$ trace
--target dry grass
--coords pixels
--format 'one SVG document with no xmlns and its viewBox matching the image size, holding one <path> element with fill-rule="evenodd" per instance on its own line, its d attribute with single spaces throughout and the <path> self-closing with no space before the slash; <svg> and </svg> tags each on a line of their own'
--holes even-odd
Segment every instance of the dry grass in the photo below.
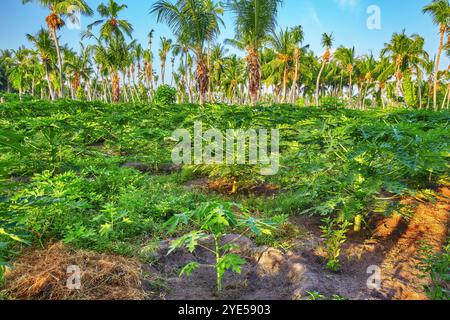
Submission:
<svg viewBox="0 0 450 320">
<path fill-rule="evenodd" d="M 8 295 L 16 299 L 39 300 L 139 300 L 145 298 L 141 282 L 141 271 L 140 264 L 132 259 L 72 249 L 60 243 L 56 243 L 43 250 L 31 249 L 15 262 L 15 270 L 9 270 L 6 275 L 6 290 Z M 71 274 L 67 274 L 67 268 L 72 265 L 79 266 L 81 273 L 81 290 L 71 290 L 67 288 L 67 281 Z"/>
</svg>

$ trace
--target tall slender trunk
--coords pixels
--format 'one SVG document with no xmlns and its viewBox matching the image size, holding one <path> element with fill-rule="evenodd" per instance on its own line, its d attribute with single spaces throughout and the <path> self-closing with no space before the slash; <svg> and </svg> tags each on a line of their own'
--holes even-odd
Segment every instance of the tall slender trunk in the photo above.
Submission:
<svg viewBox="0 0 450 320">
<path fill-rule="evenodd" d="M 315 100 L 317 108 L 319 106 L 319 102 L 320 86 L 320 82 L 321 76 L 323 72 L 325 66 L 325 62 L 323 62 L 321 66 L 321 68 L 318 75 L 316 83 L 316 91 Z"/>
<path fill-rule="evenodd" d="M 287 83 L 288 73 L 287 64 L 284 69 L 283 76 L 283 83 L 282 94 L 282 98 L 281 103 L 284 103 L 286 101 L 287 93 Z"/>
<path fill-rule="evenodd" d="M 189 101 L 189 103 L 192 103 L 193 99 L 192 97 L 192 93 L 190 89 L 191 85 L 190 68 L 188 64 L 188 53 L 186 50 L 185 55 L 185 59 L 186 77 L 186 89 L 188 93 Z"/>
<path fill-rule="evenodd" d="M 351 100 L 353 96 L 353 89 L 352 76 L 352 72 L 350 72 L 349 75 L 349 100 Z"/>
<path fill-rule="evenodd" d="M 162 83 L 164 86 L 165 82 L 165 69 L 166 59 L 164 58 L 162 58 L 161 69 L 161 77 Z"/>
<path fill-rule="evenodd" d="M 417 67 L 417 79 L 418 85 L 419 103 L 419 108 L 420 110 L 423 109 L 422 92 L 422 76 L 419 69 Z"/>
<path fill-rule="evenodd" d="M 212 40 L 208 39 L 207 54 L 207 66 L 208 70 L 212 71 L 211 62 L 211 41 Z M 212 100 L 211 83 L 211 77 L 209 77 L 208 82 L 208 88 L 207 93 L 208 101 L 210 101 Z"/>
<path fill-rule="evenodd" d="M 249 74 L 249 91 L 252 105 L 258 101 L 260 88 L 261 74 L 259 58 L 259 54 L 257 48 L 248 47 L 247 50 L 248 53 L 246 58 L 248 66 Z"/>
<path fill-rule="evenodd" d="M 88 95 L 88 100 L 90 101 L 94 100 L 92 98 L 91 86 L 90 79 L 88 78 L 86 79 L 85 80 L 86 87 L 85 90 L 87 91 Z"/>
<path fill-rule="evenodd" d="M 447 99 L 447 103 L 446 108 L 448 111 L 450 103 L 450 99 Z M 450 90 L 450 86 L 449 84 L 447 90 L 449 91 Z"/>
<path fill-rule="evenodd" d="M 366 87 L 363 93 L 361 104 L 361 109 L 364 110 L 365 110 L 365 102 L 368 90 L 369 82 L 368 84 L 367 82 Z"/>
<path fill-rule="evenodd" d="M 148 65 L 148 71 L 147 69 L 149 82 L 150 91 L 152 92 L 154 89 L 154 85 L 153 70 L 153 62 L 151 59 Z"/>
<path fill-rule="evenodd" d="M 63 68 L 62 61 L 61 52 L 58 39 L 56 34 L 56 30 L 55 28 L 51 28 L 51 32 L 54 40 L 57 53 L 58 65 L 59 70 L 60 86 L 60 97 L 63 98 L 64 96 L 64 89 L 63 72 Z"/>
<path fill-rule="evenodd" d="M 292 90 L 291 95 L 291 103 L 295 105 L 296 99 L 297 83 L 298 79 L 299 67 L 299 49 L 297 48 L 295 48 L 294 54 L 295 66 L 293 82 L 291 90 Z"/>
<path fill-rule="evenodd" d="M 440 39 L 438 52 L 436 61 L 436 65 L 434 77 L 433 96 L 433 102 L 434 110 L 438 112 L 437 98 L 437 94 L 438 76 L 440 61 L 441 55 L 443 50 L 443 46 L 444 38 L 447 28 L 447 26 L 445 25 L 441 25 L 440 28 Z"/>
<path fill-rule="evenodd" d="M 34 98 L 35 92 L 35 80 L 33 76 L 31 87 L 31 94 Z"/>
<path fill-rule="evenodd" d="M 441 110 L 443 110 L 446 104 L 448 97 L 449 92 L 449 88 L 447 87 L 445 94 L 444 99 L 442 103 Z"/>
<path fill-rule="evenodd" d="M 49 65 L 45 64 L 45 68 L 46 80 L 48 86 L 51 99 L 51 100 L 55 100 L 54 92 L 53 91 L 49 77 L 48 66 Z"/>
<path fill-rule="evenodd" d="M 196 76 L 199 98 L 199 104 L 203 104 L 205 100 L 205 96 L 208 90 L 209 78 L 209 72 L 207 64 L 205 61 L 203 51 L 199 48 L 198 47 L 196 51 L 197 65 L 197 72 Z"/>
<path fill-rule="evenodd" d="M 113 71 L 112 78 L 112 85 L 113 95 L 112 99 L 114 103 L 118 103 L 120 100 L 120 81 L 118 71 Z"/>
</svg>

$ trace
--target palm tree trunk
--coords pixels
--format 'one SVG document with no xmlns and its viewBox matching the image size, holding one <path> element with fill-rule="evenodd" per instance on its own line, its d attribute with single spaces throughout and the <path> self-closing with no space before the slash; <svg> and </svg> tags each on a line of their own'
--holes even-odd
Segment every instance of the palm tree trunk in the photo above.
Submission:
<svg viewBox="0 0 450 320">
<path fill-rule="evenodd" d="M 53 91 L 49 77 L 48 66 L 46 63 L 45 65 L 46 80 L 49 90 L 49 91 L 51 98 L 52 101 L 55 100 L 54 92 Z"/>
<path fill-rule="evenodd" d="M 283 76 L 283 87 L 282 98 L 281 103 L 284 103 L 286 101 L 287 93 L 287 78 L 288 78 L 287 74 L 288 70 L 286 64 L 284 69 Z"/>
<path fill-rule="evenodd" d="M 292 86 L 291 99 L 291 103 L 294 104 L 295 104 L 296 100 L 296 96 L 297 84 L 299 69 L 299 60 L 297 57 L 297 52 L 294 54 L 296 58 L 295 61 L 295 66 L 294 77 Z M 298 48 L 295 49 L 298 50 Z"/>
<path fill-rule="evenodd" d="M 352 73 L 349 73 L 349 100 L 351 100 L 353 96 L 353 88 L 352 77 Z"/>
<path fill-rule="evenodd" d="M 114 103 L 118 103 L 120 100 L 120 83 L 119 85 L 120 80 L 119 78 L 118 71 L 114 71 L 112 77 L 112 84 L 113 94 L 112 99 Z"/>
<path fill-rule="evenodd" d="M 362 110 L 365 110 L 365 102 L 368 90 L 369 82 L 368 84 L 367 82 L 366 87 L 363 93 L 361 107 L 362 105 Z"/>
<path fill-rule="evenodd" d="M 92 98 L 91 85 L 89 77 L 88 79 L 85 79 L 86 86 L 86 90 L 88 94 L 88 100 L 91 101 L 92 101 Z"/>
<path fill-rule="evenodd" d="M 188 93 L 189 101 L 189 103 L 192 103 L 193 99 L 192 98 L 192 93 L 190 89 L 191 78 L 190 75 L 190 69 L 188 63 L 188 52 L 185 52 L 185 57 L 186 81 L 186 89 Z"/>
<path fill-rule="evenodd" d="M 421 110 L 423 108 L 422 93 L 422 76 L 419 69 L 417 67 L 416 71 L 417 75 L 418 88 L 419 100 L 419 109 Z"/>
<path fill-rule="evenodd" d="M 63 98 L 64 96 L 64 89 L 63 72 L 63 68 L 62 61 L 61 52 L 58 39 L 57 37 L 55 28 L 51 28 L 51 32 L 54 40 L 57 53 L 58 65 L 59 70 L 60 86 L 60 97 Z"/>
<path fill-rule="evenodd" d="M 441 110 L 443 110 L 446 104 L 447 99 L 448 99 L 449 90 L 448 86 L 447 89 L 445 93 L 444 99 L 442 103 Z"/>
<path fill-rule="evenodd" d="M 321 75 L 322 75 L 325 65 L 324 61 L 321 66 L 321 68 L 318 75 L 316 85 L 316 96 L 315 94 L 316 105 L 318 108 L 319 104 L 319 100 L 320 84 Z"/>
<path fill-rule="evenodd" d="M 446 108 L 448 111 L 450 103 L 450 97 L 448 100 L 447 98 L 447 103 Z M 450 90 L 450 86 L 449 84 L 447 90 L 449 91 Z"/>
<path fill-rule="evenodd" d="M 208 67 L 206 61 L 205 63 L 204 55 L 200 48 L 199 47 L 196 51 L 197 59 L 197 73 L 196 77 L 198 89 L 199 99 L 199 104 L 203 104 L 205 100 L 205 96 L 208 90 L 209 78 L 209 72 Z"/>
<path fill-rule="evenodd" d="M 165 82 L 165 63 L 166 63 L 165 59 L 162 59 L 161 67 L 161 71 L 162 83 L 164 86 Z"/>
<path fill-rule="evenodd" d="M 207 64 L 208 70 L 212 70 L 211 65 L 211 41 L 212 40 L 208 39 L 208 45 L 207 60 Z M 211 83 L 211 77 L 209 77 L 208 82 L 208 90 L 207 95 L 208 97 L 208 101 L 210 101 L 212 100 Z"/>
<path fill-rule="evenodd" d="M 252 105 L 258 101 L 259 95 L 261 76 L 258 50 L 256 48 L 248 47 L 247 52 L 248 50 L 247 61 L 249 72 L 249 91 Z"/>
<path fill-rule="evenodd" d="M 31 94 L 34 98 L 35 92 L 35 80 L 33 76 L 31 87 Z"/>
<path fill-rule="evenodd" d="M 436 61 L 436 65 L 434 77 L 433 96 L 433 100 L 434 110 L 438 112 L 437 99 L 437 94 L 438 76 L 440 61 L 441 55 L 443 50 L 443 46 L 444 38 L 446 30 L 446 25 L 441 25 L 440 28 L 440 37 L 439 48 Z"/>
<path fill-rule="evenodd" d="M 129 102 L 129 97 L 127 88 L 126 83 L 126 72 L 124 71 L 122 71 L 123 83 L 123 91 L 125 95 L 125 101 L 128 102 Z"/>
</svg>

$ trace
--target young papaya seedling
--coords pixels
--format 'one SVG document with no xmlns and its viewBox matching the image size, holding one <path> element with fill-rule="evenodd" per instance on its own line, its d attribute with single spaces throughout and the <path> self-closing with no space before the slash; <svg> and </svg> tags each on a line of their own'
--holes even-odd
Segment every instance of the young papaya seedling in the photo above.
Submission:
<svg viewBox="0 0 450 320">
<path fill-rule="evenodd" d="M 182 226 L 192 225 L 195 226 L 195 230 L 177 239 L 172 241 L 168 254 L 169 254 L 180 248 L 185 248 L 192 253 L 200 246 L 215 255 L 215 265 L 202 265 L 196 262 L 192 262 L 188 264 L 180 271 L 179 276 L 190 276 L 193 272 L 201 267 L 213 267 L 216 271 L 217 291 L 222 292 L 222 281 L 227 270 L 239 274 L 241 273 L 242 266 L 246 264 L 246 260 L 232 251 L 238 249 L 238 247 L 235 242 L 221 243 L 222 238 L 229 230 L 245 230 L 240 234 L 252 233 L 256 235 L 271 235 L 276 227 L 274 223 L 257 219 L 251 216 L 240 206 L 234 203 L 209 202 L 202 205 L 195 210 L 176 215 L 166 222 L 164 227 L 169 233 L 173 233 Z M 207 247 L 204 242 L 212 237 L 214 242 L 213 248 Z"/>
</svg>

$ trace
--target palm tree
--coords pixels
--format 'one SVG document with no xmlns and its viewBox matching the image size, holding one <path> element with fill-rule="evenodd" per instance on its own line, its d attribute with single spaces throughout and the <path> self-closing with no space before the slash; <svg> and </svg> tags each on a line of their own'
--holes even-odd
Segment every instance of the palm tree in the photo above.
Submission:
<svg viewBox="0 0 450 320">
<path fill-rule="evenodd" d="M 33 44 L 39 55 L 45 71 L 45 75 L 51 99 L 54 100 L 55 96 L 50 80 L 50 70 L 54 65 L 56 58 L 56 48 L 51 37 L 50 32 L 42 28 L 41 28 L 36 35 L 27 34 L 26 36 L 29 42 Z"/>
<path fill-rule="evenodd" d="M 211 93 L 214 92 L 214 88 L 219 89 L 222 84 L 222 79 L 224 71 L 226 55 L 228 51 L 222 44 L 217 44 L 212 47 L 211 52 L 210 61 L 211 59 L 211 76 L 210 87 L 209 89 Z"/>
<path fill-rule="evenodd" d="M 128 61 L 128 55 L 134 46 L 136 42 L 131 42 L 130 44 L 126 44 L 125 41 L 118 39 L 112 39 L 106 48 L 100 41 L 95 47 L 96 53 L 99 57 L 103 64 L 103 67 L 106 68 L 111 76 L 112 86 L 112 100 L 115 104 L 120 101 L 120 84 L 119 71 L 125 69 L 127 65 Z"/>
<path fill-rule="evenodd" d="M 375 69 L 376 78 L 378 86 L 378 96 L 384 109 L 386 106 L 385 100 L 383 96 L 383 93 L 389 80 L 395 72 L 395 66 L 393 66 L 389 58 L 390 57 L 385 57 L 381 56 L 379 60 Z"/>
<path fill-rule="evenodd" d="M 299 44 L 303 39 L 303 32 L 300 26 L 289 29 L 281 30 L 278 34 L 274 33 L 270 36 L 268 38 L 269 43 L 277 55 L 277 63 L 281 68 L 283 73 L 282 80 L 281 104 L 285 102 L 287 98 L 287 87 L 289 75 L 289 71 L 294 67 L 294 78 L 293 80 L 294 84 L 297 82 L 300 59 L 300 51 Z M 295 65 L 291 65 L 293 61 Z M 293 88 L 295 91 L 295 84 Z"/>
<path fill-rule="evenodd" d="M 279 6 L 284 1 L 280 0 L 228 0 L 228 7 L 235 16 L 236 33 L 235 40 L 227 41 L 241 49 L 246 49 L 247 53 L 246 58 L 249 76 L 249 89 L 252 103 L 256 103 L 259 96 L 261 77 L 260 50 L 268 35 L 274 32 L 276 25 L 276 20 Z"/>
<path fill-rule="evenodd" d="M 22 99 L 22 96 L 26 89 L 28 82 L 31 78 L 31 71 L 33 64 L 35 64 L 33 57 L 33 51 L 24 47 L 22 47 L 15 51 L 14 52 L 13 57 L 13 61 L 9 75 L 9 80 L 13 88 L 19 91 L 19 98 Z"/>
<path fill-rule="evenodd" d="M 309 48 L 309 45 L 301 47 L 301 43 L 303 42 L 304 38 L 304 32 L 302 26 L 296 26 L 291 29 L 291 39 L 294 46 L 293 61 L 294 59 L 294 75 L 291 92 L 291 103 L 294 104 L 296 100 L 297 87 L 297 83 L 299 75 L 300 65 L 300 57 L 302 53 L 305 49 Z"/>
<path fill-rule="evenodd" d="M 212 42 L 216 36 L 220 33 L 220 25 L 224 26 L 224 23 L 221 17 L 224 13 L 224 9 L 221 2 L 216 3 L 212 0 L 205 0 L 206 11 L 210 14 L 216 18 L 211 19 L 211 23 L 209 27 L 209 31 L 208 34 L 212 35 L 212 38 L 207 39 L 207 67 L 211 73 L 212 67 L 211 63 L 212 57 Z M 211 100 L 211 77 L 210 75 L 208 86 L 208 100 Z"/>
<path fill-rule="evenodd" d="M 150 13 L 157 15 L 157 21 L 167 23 L 177 38 L 184 38 L 188 40 L 191 47 L 195 54 L 197 63 L 196 78 L 199 95 L 199 100 L 200 104 L 204 103 L 206 93 L 208 89 L 209 81 L 209 71 L 207 63 L 207 55 L 205 52 L 205 46 L 209 41 L 213 41 L 220 31 L 219 25 L 224 23 L 218 20 L 217 12 L 211 11 L 211 7 L 206 0 L 178 0 L 174 3 L 167 0 L 158 0 L 152 7 Z"/>
<path fill-rule="evenodd" d="M 182 73 L 184 79 L 180 82 L 184 83 L 184 89 L 187 93 L 189 98 L 189 102 L 192 103 L 192 94 L 190 89 L 191 85 L 190 74 L 190 66 L 189 61 L 190 57 L 189 55 L 190 45 L 189 40 L 185 35 L 178 37 L 176 41 L 173 45 L 173 50 L 182 55 L 182 59 L 181 64 L 185 69 Z M 183 96 L 184 98 L 184 93 Z"/>
<path fill-rule="evenodd" d="M 325 49 L 325 51 L 322 57 L 322 63 L 321 68 L 318 75 L 316 85 L 316 105 L 319 106 L 320 81 L 321 76 L 326 65 L 329 61 L 331 57 L 331 53 L 330 50 L 333 43 L 333 34 L 328 34 L 324 33 L 322 36 L 322 45 Z"/>
<path fill-rule="evenodd" d="M 133 31 L 133 26 L 126 20 L 119 19 L 118 16 L 121 11 L 128 8 L 127 5 L 120 5 L 113 0 L 109 0 L 108 4 L 101 3 L 98 7 L 97 10 L 99 14 L 103 19 L 98 20 L 88 26 L 88 30 L 92 30 L 93 26 L 101 25 L 100 30 L 100 39 L 109 39 L 112 37 L 119 38 L 123 38 L 125 33 L 130 39 Z"/>
<path fill-rule="evenodd" d="M 0 53 L 0 65 L 2 72 L 2 77 L 6 83 L 5 82 L 7 92 L 10 93 L 11 89 L 10 82 L 8 77 L 10 73 L 13 62 L 13 52 L 14 51 L 6 49 L 8 50 L 1 50 Z"/>
<path fill-rule="evenodd" d="M 165 37 L 161 37 L 161 45 L 159 53 L 159 55 L 161 62 L 161 79 L 163 86 L 165 83 L 165 69 L 167 56 L 168 52 L 172 50 L 172 40 Z"/>
<path fill-rule="evenodd" d="M 374 76 L 377 65 L 376 61 L 371 52 L 370 54 L 362 57 L 358 62 L 358 71 L 361 77 L 363 86 L 365 83 L 365 88 L 362 88 L 360 95 L 360 106 L 361 110 L 365 109 L 365 102 L 367 94 L 368 94 L 369 86 L 373 84 L 374 80 Z"/>
<path fill-rule="evenodd" d="M 277 59 L 273 61 L 279 66 L 282 71 L 282 82 L 281 103 L 285 102 L 287 94 L 287 87 L 289 66 L 289 62 L 291 62 L 292 56 L 291 54 L 292 52 L 291 48 L 293 44 L 290 33 L 288 29 L 280 30 L 279 34 L 274 32 L 268 39 L 270 44 L 277 56 Z"/>
<path fill-rule="evenodd" d="M 417 35 L 413 35 L 412 40 L 409 61 L 411 65 L 415 72 L 416 79 L 418 88 L 419 100 L 419 109 L 423 109 L 422 94 L 422 88 L 423 74 L 422 69 L 426 64 L 429 59 L 429 55 L 424 48 L 425 43 L 425 39 L 422 37 Z"/>
<path fill-rule="evenodd" d="M 150 92 L 153 91 L 153 81 L 154 83 L 153 74 L 153 59 L 152 48 L 154 32 L 154 29 L 153 29 L 149 32 L 148 36 L 149 46 L 148 52 L 146 55 L 146 60 L 148 64 L 148 77 L 150 89 Z"/>
<path fill-rule="evenodd" d="M 340 64 L 341 68 L 347 72 L 349 79 L 349 91 L 348 95 L 349 101 L 353 96 L 353 80 L 355 60 L 356 60 L 355 53 L 355 49 L 353 46 L 352 48 L 348 48 L 341 46 L 336 51 L 334 55 L 334 57 L 339 64 Z"/>
<path fill-rule="evenodd" d="M 434 110 L 437 111 L 438 110 L 437 99 L 438 76 L 439 70 L 440 61 L 444 45 L 444 37 L 449 28 L 450 9 L 450 5 L 448 0 L 435 0 L 430 4 L 423 8 L 423 13 L 429 13 L 433 19 L 433 23 L 439 26 L 440 37 L 438 53 L 437 54 L 435 70 L 434 74 L 433 95 L 433 102 Z"/>
<path fill-rule="evenodd" d="M 83 37 L 89 37 L 98 39 L 96 48 L 97 52 L 102 58 L 111 75 L 113 92 L 112 97 L 113 102 L 116 103 L 120 101 L 120 84 L 119 71 L 126 70 L 129 60 L 129 52 L 131 52 L 134 46 L 134 41 L 130 44 L 126 44 L 124 34 L 131 38 L 131 34 L 133 30 L 132 25 L 126 20 L 119 19 L 119 13 L 128 7 L 125 5 L 119 5 L 113 0 L 109 0 L 108 5 L 102 3 L 98 6 L 97 10 L 100 16 L 105 19 L 98 20 L 88 26 L 88 29 L 84 32 Z M 92 32 L 93 27 L 100 25 L 100 36 L 96 38 Z M 107 49 L 104 48 L 103 41 Z M 125 87 L 125 95 L 127 93 Z"/>
<path fill-rule="evenodd" d="M 74 8 L 82 14 L 91 16 L 93 13 L 92 9 L 89 6 L 84 0 L 22 0 L 23 5 L 24 4 L 32 2 L 36 2 L 45 7 L 51 12 L 46 18 L 46 22 L 52 35 L 56 48 L 58 61 L 60 84 L 60 94 L 62 98 L 64 95 L 63 64 L 62 62 L 61 53 L 59 42 L 57 35 L 57 31 L 61 29 L 65 24 L 63 18 L 71 15 Z"/>
<path fill-rule="evenodd" d="M 411 68 L 419 68 L 419 64 L 423 63 L 424 59 L 428 57 L 428 55 L 424 50 L 424 39 L 421 37 L 415 34 L 410 37 L 406 34 L 404 29 L 402 33 L 394 33 L 390 42 L 385 44 L 385 47 L 381 50 L 381 55 L 384 56 L 388 53 L 391 57 L 392 61 L 391 63 L 395 70 L 395 74 L 397 93 L 397 97 L 400 97 L 403 90 L 402 82 L 405 72 L 409 73 Z"/>
<path fill-rule="evenodd" d="M 81 80 L 84 80 L 87 88 L 88 95 L 90 98 L 89 81 L 90 76 L 93 71 L 90 60 L 90 49 L 86 47 L 80 42 L 80 49 L 81 55 L 75 54 L 77 53 L 70 54 L 66 62 L 66 64 L 68 71 L 72 76 L 72 86 L 74 94 L 77 98 L 80 98 L 79 93 L 80 86 L 81 84 Z"/>
<path fill-rule="evenodd" d="M 246 76 L 245 63 L 244 61 L 235 55 L 233 55 L 225 59 L 224 66 L 224 73 L 222 83 L 223 89 L 226 95 L 227 102 L 232 104 L 236 102 L 234 98 L 239 97 L 240 91 L 240 87 L 244 84 Z"/>
</svg>

